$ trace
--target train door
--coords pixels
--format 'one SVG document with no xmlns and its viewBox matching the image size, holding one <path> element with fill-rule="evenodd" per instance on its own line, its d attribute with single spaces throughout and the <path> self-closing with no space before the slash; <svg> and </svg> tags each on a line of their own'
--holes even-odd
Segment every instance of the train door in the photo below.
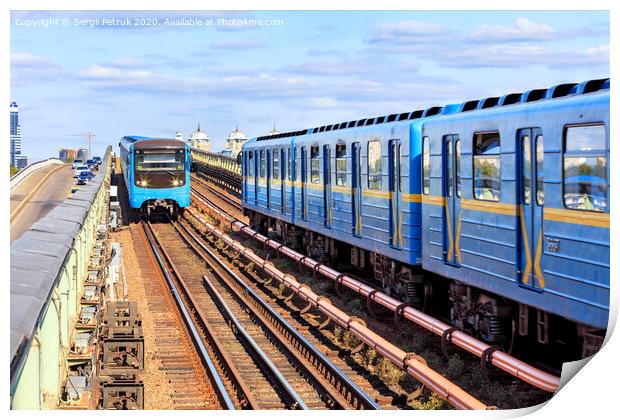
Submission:
<svg viewBox="0 0 620 420">
<path fill-rule="evenodd" d="M 361 176 L 361 152 L 360 143 L 357 142 L 352 144 L 352 223 L 352 233 L 356 236 L 361 236 L 361 199 L 362 195 Z"/>
<path fill-rule="evenodd" d="M 401 196 L 400 192 L 401 188 L 400 183 L 401 174 L 400 161 L 401 149 L 400 140 L 389 140 L 389 180 L 390 202 L 389 207 L 390 245 L 394 247 L 401 247 Z"/>
<path fill-rule="evenodd" d="M 324 145 L 323 150 L 323 202 L 324 226 L 329 227 L 331 223 L 331 150 L 329 145 Z"/>
<path fill-rule="evenodd" d="M 279 179 L 280 183 L 281 212 L 286 214 L 286 173 L 288 165 L 285 154 L 285 149 L 283 148 L 279 150 L 280 156 L 281 167 L 279 171 L 280 177 Z"/>
<path fill-rule="evenodd" d="M 306 200 L 307 200 L 306 196 L 307 188 L 306 184 L 307 180 L 307 148 L 302 146 L 301 151 L 300 161 L 301 165 L 300 169 L 301 175 L 301 207 L 302 219 L 306 220 L 307 212 L 307 204 Z"/>
<path fill-rule="evenodd" d="M 288 164 L 287 180 L 291 182 L 287 182 L 287 187 L 288 200 L 290 208 L 290 213 L 294 221 L 295 213 L 295 188 L 296 172 L 295 155 L 296 155 L 294 146 L 287 148 L 287 166 Z"/>
<path fill-rule="evenodd" d="M 255 152 L 254 150 L 254 155 L 252 164 L 254 167 L 253 173 L 254 175 L 254 181 L 253 185 L 254 191 L 254 204 L 258 206 L 258 199 L 259 177 L 259 152 L 257 149 Z"/>
<path fill-rule="evenodd" d="M 518 280 L 520 285 L 540 290 L 544 289 L 544 282 L 540 262 L 542 255 L 542 216 L 544 204 L 543 175 L 543 169 L 544 149 L 542 132 L 540 128 L 519 129 L 517 136 L 518 148 L 518 156 L 517 175 L 519 190 L 517 201 L 519 215 L 518 238 Z"/>
<path fill-rule="evenodd" d="M 271 157 L 272 155 L 271 150 L 266 150 L 266 175 L 265 173 L 266 179 L 265 178 L 266 184 L 266 202 L 267 208 L 270 208 L 271 200 Z"/>
<path fill-rule="evenodd" d="M 444 263 L 459 267 L 461 263 L 460 243 L 461 219 L 460 215 L 461 203 L 460 160 L 460 146 L 461 142 L 458 135 L 445 135 L 443 139 L 443 188 L 444 204 L 443 231 Z"/>
<path fill-rule="evenodd" d="M 242 157 L 243 158 L 242 163 L 243 188 L 242 195 L 243 201 L 248 202 L 248 180 L 250 163 L 249 158 L 249 152 L 245 151 L 247 152 L 243 152 Z"/>
</svg>

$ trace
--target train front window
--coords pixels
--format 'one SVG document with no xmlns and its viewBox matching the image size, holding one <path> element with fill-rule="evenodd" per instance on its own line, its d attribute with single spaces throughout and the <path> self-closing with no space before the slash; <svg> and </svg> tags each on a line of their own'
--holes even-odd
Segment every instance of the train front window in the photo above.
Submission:
<svg viewBox="0 0 620 420">
<path fill-rule="evenodd" d="M 567 127 L 565 131 L 564 154 L 563 163 L 564 203 L 567 208 L 590 211 L 603 212 L 607 207 L 607 183 L 606 130 L 604 124 Z"/>
<path fill-rule="evenodd" d="M 177 149 L 175 150 L 136 150 L 135 155 L 135 165 L 136 171 L 143 171 L 145 172 L 166 170 L 171 171 L 181 171 L 185 170 L 185 151 L 182 149 Z"/>
</svg>

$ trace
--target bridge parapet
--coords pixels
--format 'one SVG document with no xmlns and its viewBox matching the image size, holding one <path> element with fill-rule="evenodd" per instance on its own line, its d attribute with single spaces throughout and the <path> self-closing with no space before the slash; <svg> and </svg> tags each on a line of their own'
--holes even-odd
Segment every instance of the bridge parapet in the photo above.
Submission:
<svg viewBox="0 0 620 420">
<path fill-rule="evenodd" d="M 108 187 L 111 175 L 111 147 L 108 147 L 99 172 L 94 179 L 36 223 L 11 245 L 10 311 L 11 409 L 43 409 L 56 408 L 62 401 L 63 389 L 71 363 L 70 354 L 79 358 L 85 355 L 76 355 L 76 327 L 84 301 L 85 283 L 89 277 L 89 267 L 92 269 L 95 245 L 106 234 L 107 224 L 105 219 Z"/>
<path fill-rule="evenodd" d="M 44 167 L 54 164 L 64 164 L 64 162 L 57 158 L 50 158 L 30 164 L 18 172 L 10 178 L 10 188 L 11 190 L 15 187 L 29 175 L 33 172 Z"/>
<path fill-rule="evenodd" d="M 193 170 L 211 181 L 219 185 L 240 195 L 241 193 L 241 182 L 242 174 L 240 162 L 236 158 L 209 152 L 196 148 L 191 148 Z"/>
</svg>

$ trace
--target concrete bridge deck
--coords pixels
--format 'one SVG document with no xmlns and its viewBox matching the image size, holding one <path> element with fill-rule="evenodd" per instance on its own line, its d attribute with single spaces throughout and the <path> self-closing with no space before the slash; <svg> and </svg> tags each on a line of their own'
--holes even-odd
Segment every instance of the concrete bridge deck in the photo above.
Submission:
<svg viewBox="0 0 620 420">
<path fill-rule="evenodd" d="M 46 215 L 54 208 L 65 200 L 75 182 L 72 169 L 70 164 L 59 165 L 54 164 L 38 169 L 30 174 L 10 191 L 10 215 L 11 219 L 10 232 L 10 240 L 11 244 L 35 223 Z"/>
</svg>

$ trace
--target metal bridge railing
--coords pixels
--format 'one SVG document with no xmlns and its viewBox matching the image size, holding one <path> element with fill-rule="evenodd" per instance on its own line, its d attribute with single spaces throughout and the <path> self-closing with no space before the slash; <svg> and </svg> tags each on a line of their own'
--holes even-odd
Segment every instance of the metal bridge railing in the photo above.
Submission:
<svg viewBox="0 0 620 420">
<path fill-rule="evenodd" d="M 10 267 L 11 271 L 10 284 L 10 389 L 12 409 L 49 409 L 58 407 L 62 397 L 62 388 L 67 377 L 67 356 L 70 352 L 81 305 L 81 301 L 98 231 L 102 223 L 111 171 L 111 147 L 108 147 L 99 172 L 90 184 L 83 187 L 36 223 L 11 245 Z"/>
</svg>

